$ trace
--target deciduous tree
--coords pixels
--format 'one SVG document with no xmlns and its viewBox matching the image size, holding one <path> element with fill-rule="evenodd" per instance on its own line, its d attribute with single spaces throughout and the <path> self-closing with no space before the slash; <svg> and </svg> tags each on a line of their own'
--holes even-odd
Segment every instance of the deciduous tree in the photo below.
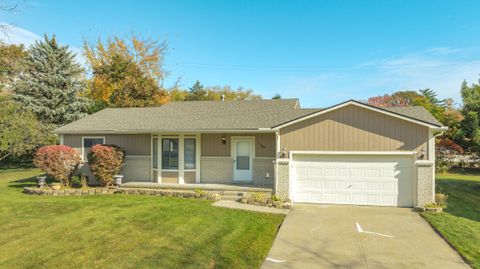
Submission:
<svg viewBox="0 0 480 269">
<path fill-rule="evenodd" d="M 464 117 L 463 121 L 461 123 L 460 133 L 460 137 L 463 137 L 465 143 L 464 147 L 473 148 L 477 153 L 480 149 L 480 79 L 478 84 L 473 83 L 469 85 L 464 81 L 461 87 L 461 92 L 463 103 L 462 113 Z"/>
<path fill-rule="evenodd" d="M 0 91 L 4 90 L 10 93 L 12 84 L 25 69 L 25 60 L 28 54 L 23 45 L 7 44 L 0 42 Z"/>
<path fill-rule="evenodd" d="M 17 157 L 34 152 L 35 149 L 43 145 L 55 143 L 56 139 L 52 134 L 50 129 L 36 119 L 35 115 L 31 112 L 22 110 L 20 105 L 10 100 L 4 100 L 6 97 L 0 97 L 0 110 L 0 161 L 8 157 Z"/>
<path fill-rule="evenodd" d="M 140 38 L 132 35 L 129 39 L 122 39 L 118 37 L 109 38 L 104 44 L 100 39 L 92 46 L 85 42 L 84 47 L 84 52 L 92 74 L 92 78 L 88 81 L 85 95 L 95 101 L 98 108 L 107 107 L 136 107 L 155 106 L 163 104 L 169 101 L 168 96 L 163 88 L 163 83 L 167 72 L 163 69 L 164 59 L 167 48 L 166 42 L 159 43 L 155 41 Z"/>
</svg>

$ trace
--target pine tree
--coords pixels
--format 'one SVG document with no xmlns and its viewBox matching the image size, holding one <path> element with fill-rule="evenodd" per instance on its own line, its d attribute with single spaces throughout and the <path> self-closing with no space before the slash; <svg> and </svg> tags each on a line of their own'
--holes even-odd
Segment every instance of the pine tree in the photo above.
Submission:
<svg viewBox="0 0 480 269">
<path fill-rule="evenodd" d="M 201 101 L 210 100 L 207 95 L 208 92 L 205 90 L 203 85 L 197 80 L 194 85 L 190 88 L 189 89 L 188 93 L 185 99 L 185 101 Z"/>
<path fill-rule="evenodd" d="M 32 111 L 41 121 L 47 124 L 62 125 L 68 123 L 77 119 L 84 115 L 88 106 L 88 100 L 78 95 L 80 91 L 84 89 L 84 83 L 82 77 L 84 70 L 75 60 L 75 54 L 68 50 L 68 46 L 60 46 L 57 41 L 54 35 L 51 39 L 46 34 L 43 41 L 38 41 L 29 48 L 29 54 L 25 61 L 26 69 L 19 77 L 13 86 L 14 92 L 14 99 L 23 105 L 24 109 Z"/>
</svg>

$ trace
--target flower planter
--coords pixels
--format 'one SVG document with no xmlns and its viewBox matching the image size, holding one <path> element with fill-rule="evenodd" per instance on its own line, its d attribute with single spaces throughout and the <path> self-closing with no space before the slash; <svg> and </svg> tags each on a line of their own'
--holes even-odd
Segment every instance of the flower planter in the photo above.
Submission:
<svg viewBox="0 0 480 269">
<path fill-rule="evenodd" d="M 37 179 L 37 185 L 40 189 L 41 188 L 46 184 L 46 176 L 38 176 Z"/>
<path fill-rule="evenodd" d="M 62 187 L 62 185 L 58 183 L 52 183 L 50 186 L 52 190 L 60 190 Z"/>
<path fill-rule="evenodd" d="M 114 175 L 114 185 L 119 186 L 122 184 L 123 176 L 124 175 Z"/>
<path fill-rule="evenodd" d="M 424 211 L 438 213 L 443 212 L 443 208 L 441 207 L 428 207 L 424 209 L 426 210 Z"/>
</svg>

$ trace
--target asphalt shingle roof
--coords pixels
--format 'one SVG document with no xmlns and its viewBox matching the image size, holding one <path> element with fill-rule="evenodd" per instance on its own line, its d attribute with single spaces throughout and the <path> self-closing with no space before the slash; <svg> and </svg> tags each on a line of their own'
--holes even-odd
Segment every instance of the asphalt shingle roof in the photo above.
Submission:
<svg viewBox="0 0 480 269">
<path fill-rule="evenodd" d="M 208 101 L 174 102 L 158 107 L 134 108 L 108 108 L 56 129 L 55 133 L 130 132 L 171 131 L 246 130 L 255 130 L 273 127 L 302 117 L 306 115 L 320 111 L 322 109 L 300 109 L 298 99 L 281 99 L 273 100 L 267 99 L 265 100 L 231 101 Z M 407 108 L 386 108 L 390 111 L 437 125 L 441 125 L 424 108 L 413 107 Z"/>
<path fill-rule="evenodd" d="M 412 118 L 420 120 L 429 123 L 440 126 L 442 126 L 442 124 L 430 113 L 423 107 L 421 106 L 413 106 L 409 107 L 387 107 L 383 108 L 383 109 L 399 114 Z"/>
</svg>

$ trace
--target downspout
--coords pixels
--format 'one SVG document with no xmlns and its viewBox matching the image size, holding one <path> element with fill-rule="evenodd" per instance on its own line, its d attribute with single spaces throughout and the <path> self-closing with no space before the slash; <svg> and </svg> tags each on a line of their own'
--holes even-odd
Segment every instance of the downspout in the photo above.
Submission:
<svg viewBox="0 0 480 269">
<path fill-rule="evenodd" d="M 274 164 L 275 173 L 274 178 L 274 191 L 275 195 L 277 193 L 278 181 L 278 160 L 280 156 L 280 134 L 278 129 L 275 133 L 276 148 Z"/>
</svg>

